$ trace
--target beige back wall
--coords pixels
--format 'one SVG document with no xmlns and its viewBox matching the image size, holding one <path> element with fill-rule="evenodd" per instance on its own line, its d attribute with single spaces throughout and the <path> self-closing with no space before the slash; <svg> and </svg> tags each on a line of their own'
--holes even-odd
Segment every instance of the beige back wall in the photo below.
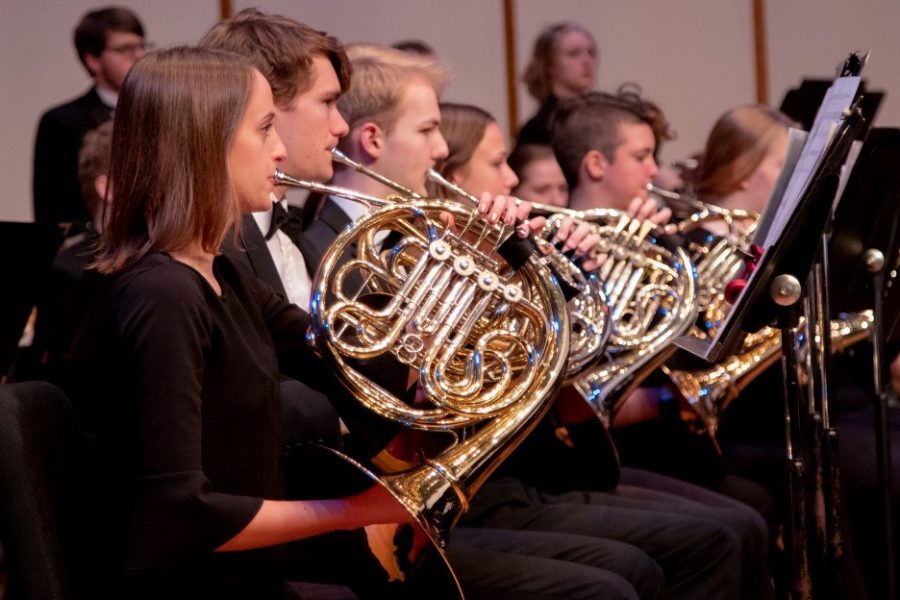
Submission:
<svg viewBox="0 0 900 600">
<path fill-rule="evenodd" d="M 683 3 L 664 0 L 599 1 L 595 0 L 516 0 L 515 5 L 518 67 L 523 69 L 535 35 L 547 24 L 566 19 L 577 21 L 595 33 L 601 52 L 599 87 L 612 90 L 625 81 L 639 82 L 647 96 L 662 105 L 680 136 L 662 152 L 667 161 L 698 151 L 713 120 L 730 106 L 755 100 L 754 62 L 751 0 L 692 0 Z M 502 2 L 495 0 L 234 0 L 234 11 L 252 5 L 303 20 L 346 41 L 392 42 L 413 36 L 430 42 L 457 74 L 445 96 L 449 100 L 475 103 L 491 111 L 507 130 Z M 99 4 L 82 0 L 5 0 L 0 3 L 0 73 L 3 83 L 0 99 L 0 220 L 31 220 L 30 186 L 33 137 L 41 111 L 82 93 L 90 84 L 72 50 L 71 29 L 83 13 Z M 767 0 L 767 18 L 771 100 L 777 104 L 786 88 L 795 85 L 805 76 L 828 77 L 849 49 L 873 49 L 873 55 L 865 73 L 872 86 L 889 91 L 877 123 L 900 126 L 900 105 L 891 93 L 900 81 L 900 40 L 894 32 L 900 20 L 900 5 L 894 0 L 862 0 L 851 5 L 843 0 Z M 218 0 L 123 0 L 143 18 L 150 39 L 161 45 L 195 42 L 218 17 Z M 520 85 L 520 119 L 528 116 L 534 107 Z"/>
<path fill-rule="evenodd" d="M 553 3 L 524 0 L 517 3 L 519 42 L 518 62 L 521 71 L 528 62 L 533 41 L 545 26 L 564 20 L 571 20 L 583 26 L 593 33 L 600 51 L 600 63 L 597 86 L 604 91 L 615 91 L 622 83 L 633 82 L 639 84 L 647 98 L 656 102 L 665 112 L 679 137 L 663 148 L 663 159 L 683 158 L 701 147 L 708 131 L 718 115 L 730 106 L 753 101 L 755 95 L 753 39 L 751 1 L 723 2 L 719 0 L 693 0 L 687 3 L 652 0 L 625 2 L 593 2 L 589 0 L 557 0 Z M 535 103 L 520 86 L 523 119 L 535 110 Z M 715 23 L 716 27 L 701 25 L 705 23 Z"/>
<path fill-rule="evenodd" d="M 836 67 L 852 51 L 871 51 L 871 57 L 863 72 L 869 88 L 887 91 L 873 125 L 888 127 L 900 127 L 900 37 L 897 33 L 900 26 L 900 3 L 895 0 L 862 0 L 858 2 L 847 2 L 843 0 L 768 0 L 769 10 L 766 23 L 768 34 L 769 55 L 768 66 L 772 102 L 779 103 L 784 90 L 797 86 L 803 77 L 828 79 L 834 76 Z"/>
<path fill-rule="evenodd" d="M 0 4 L 0 73 L 2 89 L 0 96 L 0 206 L 0 220 L 32 221 L 31 183 L 34 136 L 41 113 L 48 108 L 83 94 L 92 83 L 76 55 L 72 40 L 74 27 L 84 13 L 103 4 L 86 0 L 3 0 Z M 218 17 L 218 1 L 145 0 L 120 2 L 136 11 L 141 17 L 148 39 L 162 46 L 196 42 L 202 34 Z"/>
</svg>

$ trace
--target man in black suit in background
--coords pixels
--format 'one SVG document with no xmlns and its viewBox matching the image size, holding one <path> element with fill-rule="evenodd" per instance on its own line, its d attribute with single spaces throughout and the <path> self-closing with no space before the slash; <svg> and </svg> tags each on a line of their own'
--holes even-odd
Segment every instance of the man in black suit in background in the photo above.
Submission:
<svg viewBox="0 0 900 600">
<path fill-rule="evenodd" d="M 80 60 L 93 81 L 93 86 L 82 96 L 50 109 L 42 115 L 38 127 L 35 145 L 33 176 L 33 197 L 35 222 L 73 223 L 76 231 L 90 218 L 81 194 L 77 174 L 78 154 L 85 134 L 111 118 L 120 88 L 130 68 L 145 52 L 144 29 L 137 16 L 129 10 L 121 7 L 107 7 L 86 13 L 75 29 L 74 42 Z"/>
</svg>

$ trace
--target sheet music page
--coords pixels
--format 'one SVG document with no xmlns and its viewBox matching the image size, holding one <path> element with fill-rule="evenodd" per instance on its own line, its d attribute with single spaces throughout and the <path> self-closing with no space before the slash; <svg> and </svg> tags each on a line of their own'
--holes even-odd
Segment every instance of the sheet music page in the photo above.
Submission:
<svg viewBox="0 0 900 600">
<path fill-rule="evenodd" d="M 809 185 L 811 177 L 824 157 L 832 137 L 855 98 L 860 84 L 860 77 L 839 77 L 826 93 L 810 133 L 804 137 L 804 132 L 792 130 L 788 158 L 792 150 L 799 153 L 791 171 L 787 160 L 761 224 L 761 228 L 754 241 L 762 246 L 763 252 L 756 268 L 728 314 L 723 321 L 714 339 L 703 343 L 684 335 L 674 341 L 676 345 L 709 361 L 716 361 L 724 349 L 744 334 L 731 323 L 736 312 L 735 308 L 745 302 L 757 274 L 761 273 L 771 258 L 770 250 L 781 236 Z"/>
<path fill-rule="evenodd" d="M 832 207 L 832 212 L 836 209 L 843 195 L 846 186 L 853 171 L 854 166 L 863 146 L 863 141 L 859 140 L 855 140 L 852 144 L 846 160 L 841 170 L 839 183 Z"/>
<path fill-rule="evenodd" d="M 808 137 L 808 131 L 790 128 L 789 133 L 788 148 L 783 166 L 761 218 L 760 223 L 754 236 L 753 243 L 763 246 L 764 241 L 779 209 L 780 203 L 802 151 Z"/>
<path fill-rule="evenodd" d="M 772 224 L 762 245 L 767 248 L 777 240 L 795 210 L 800 198 L 807 187 L 811 175 L 821 160 L 831 138 L 845 111 L 851 106 L 860 85 L 860 77 L 841 77 L 830 87 L 817 114 L 814 124 L 782 198 Z"/>
</svg>

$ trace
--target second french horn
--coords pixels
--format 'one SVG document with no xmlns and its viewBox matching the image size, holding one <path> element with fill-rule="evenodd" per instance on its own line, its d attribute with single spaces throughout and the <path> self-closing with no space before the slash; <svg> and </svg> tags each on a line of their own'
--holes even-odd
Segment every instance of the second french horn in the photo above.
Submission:
<svg viewBox="0 0 900 600">
<path fill-rule="evenodd" d="M 597 359 L 607 344 L 612 330 L 612 324 L 609 306 L 602 284 L 596 275 L 584 272 L 573 262 L 564 256 L 545 240 L 540 238 L 535 238 L 535 242 L 545 256 L 544 260 L 559 279 L 576 292 L 567 301 L 569 320 L 571 328 L 570 347 L 564 384 L 570 382 L 576 378 Z M 428 178 L 438 186 L 472 202 L 477 204 L 477 199 L 470 193 L 441 175 L 433 169 L 428 172 Z"/>
<path fill-rule="evenodd" d="M 669 249 L 658 242 L 653 234 L 657 224 L 630 217 L 622 211 L 610 209 L 593 209 L 582 211 L 535 205 L 536 213 L 547 215 L 544 236 L 552 237 L 564 218 L 569 217 L 576 221 L 590 223 L 599 241 L 597 252 L 605 258 L 597 274 L 602 283 L 609 303 L 613 325 L 609 341 L 600 358 L 592 363 L 573 383 L 574 387 L 589 404 L 597 416 L 607 425 L 611 422 L 630 392 L 673 351 L 670 343 L 673 338 L 684 333 L 694 321 L 697 313 L 696 275 L 687 253 L 681 248 Z"/>
</svg>

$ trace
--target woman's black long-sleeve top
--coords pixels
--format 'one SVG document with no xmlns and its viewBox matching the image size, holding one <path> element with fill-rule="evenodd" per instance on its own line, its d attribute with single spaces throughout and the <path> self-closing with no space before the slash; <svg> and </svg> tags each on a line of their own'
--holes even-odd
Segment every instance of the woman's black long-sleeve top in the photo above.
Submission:
<svg viewBox="0 0 900 600">
<path fill-rule="evenodd" d="M 150 254 L 114 279 L 101 307 L 97 364 L 101 367 L 99 445 L 111 574 L 116 586 L 131 593 L 187 593 L 195 589 L 206 595 L 218 589 L 239 596 L 242 589 L 253 590 L 253 598 L 280 593 L 279 548 L 221 554 L 213 551 L 244 528 L 258 511 L 264 498 L 276 499 L 282 496 L 278 370 L 309 381 L 317 371 L 305 342 L 308 315 L 261 284 L 251 273 L 222 255 L 214 260 L 214 273 L 222 289 L 220 296 L 198 272 L 163 253 Z"/>
</svg>

